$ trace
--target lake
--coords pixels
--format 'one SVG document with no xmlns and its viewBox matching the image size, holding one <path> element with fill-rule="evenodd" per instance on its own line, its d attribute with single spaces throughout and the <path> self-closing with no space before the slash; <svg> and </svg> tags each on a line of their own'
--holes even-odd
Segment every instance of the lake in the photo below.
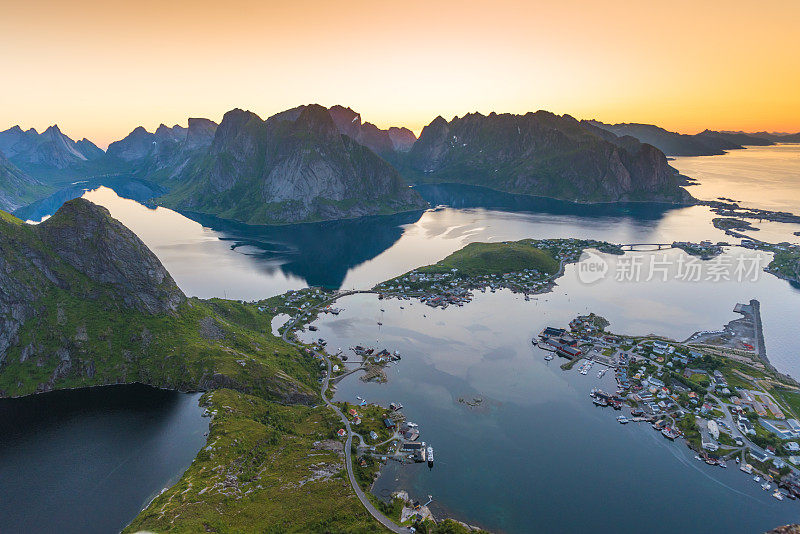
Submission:
<svg viewBox="0 0 800 534">
<path fill-rule="evenodd" d="M 164 488 L 177 481 L 205 443 L 208 421 L 198 404 L 199 394 L 186 394 L 160 390 L 140 385 L 123 385 L 60 391 L 14 399 L 0 399 L 0 530 L 5 533 L 56 532 L 64 533 L 119 532 Z"/>
</svg>

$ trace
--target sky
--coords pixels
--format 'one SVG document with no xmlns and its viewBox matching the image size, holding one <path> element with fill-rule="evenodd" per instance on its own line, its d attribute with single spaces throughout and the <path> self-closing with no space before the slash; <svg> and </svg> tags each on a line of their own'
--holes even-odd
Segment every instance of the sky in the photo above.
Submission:
<svg viewBox="0 0 800 534">
<path fill-rule="evenodd" d="M 0 0 L 0 131 L 16 124 L 41 131 L 55 122 L 74 139 L 87 137 L 103 147 L 141 125 L 151 131 L 161 123 L 185 125 L 188 117 L 205 117 L 218 121 L 226 111 L 238 107 L 266 116 L 307 102 L 350 106 L 379 127 L 406 126 L 417 132 L 439 114 L 448 119 L 474 111 L 522 113 L 541 109 L 609 122 L 647 122 L 689 134 L 706 129 L 800 131 L 800 0 L 585 1 L 563 0 L 420 1 L 238 0 L 151 1 L 43 0 Z"/>
</svg>

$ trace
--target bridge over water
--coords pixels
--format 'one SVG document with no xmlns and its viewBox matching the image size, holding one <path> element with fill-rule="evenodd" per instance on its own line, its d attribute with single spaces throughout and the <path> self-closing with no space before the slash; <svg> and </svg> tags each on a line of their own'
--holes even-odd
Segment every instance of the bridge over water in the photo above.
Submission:
<svg viewBox="0 0 800 534">
<path fill-rule="evenodd" d="M 624 244 L 620 245 L 620 249 L 630 251 L 639 250 L 639 247 L 652 247 L 647 250 L 656 250 L 669 249 L 674 247 L 673 243 L 633 243 L 631 244 Z"/>
</svg>

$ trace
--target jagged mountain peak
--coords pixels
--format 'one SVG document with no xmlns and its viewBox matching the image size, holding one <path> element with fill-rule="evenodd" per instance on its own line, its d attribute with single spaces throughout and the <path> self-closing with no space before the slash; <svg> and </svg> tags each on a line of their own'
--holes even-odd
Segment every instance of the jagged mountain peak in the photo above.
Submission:
<svg viewBox="0 0 800 534">
<path fill-rule="evenodd" d="M 675 202 L 691 201 L 691 197 L 679 186 L 682 181 L 668 165 L 663 154 L 655 148 L 644 145 L 621 146 L 568 115 L 561 116 L 542 110 L 524 115 L 507 114 L 483 116 L 475 112 L 448 122 L 439 117 L 426 126 L 409 153 L 407 160 L 422 182 L 461 182 L 511 192 L 581 201 L 656 200 Z"/>
<path fill-rule="evenodd" d="M 62 260 L 94 281 L 112 286 L 119 297 L 128 305 L 146 313 L 163 313 L 172 311 L 186 298 L 158 259 L 133 232 L 112 217 L 107 209 L 82 198 L 78 198 L 67 202 L 49 219 L 35 228 L 36 233 Z"/>
</svg>

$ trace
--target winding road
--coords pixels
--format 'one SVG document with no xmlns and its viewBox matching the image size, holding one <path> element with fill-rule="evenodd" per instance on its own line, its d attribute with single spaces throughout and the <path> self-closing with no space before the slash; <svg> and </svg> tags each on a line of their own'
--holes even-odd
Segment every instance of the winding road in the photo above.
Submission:
<svg viewBox="0 0 800 534">
<path fill-rule="evenodd" d="M 371 515 L 387 529 L 396 533 L 409 533 L 408 529 L 397 525 L 378 510 L 367 497 L 356 481 L 352 465 L 352 441 L 354 434 L 349 421 L 339 407 L 329 401 L 326 395 L 332 373 L 332 364 L 325 352 L 314 352 L 321 357 L 327 366 L 327 373 L 322 382 L 321 389 L 321 396 L 327 406 L 336 412 L 344 426 L 347 433 L 347 438 L 344 445 L 345 463 L 350 483 L 354 492 L 362 504 Z M 373 291 L 350 291 L 340 293 L 313 306 L 302 313 L 306 313 L 326 305 L 342 297 L 357 293 L 369 293 Z M 300 347 L 300 344 L 289 340 L 287 336 L 302 314 L 299 314 L 286 323 L 281 339 L 294 346 Z"/>
</svg>

